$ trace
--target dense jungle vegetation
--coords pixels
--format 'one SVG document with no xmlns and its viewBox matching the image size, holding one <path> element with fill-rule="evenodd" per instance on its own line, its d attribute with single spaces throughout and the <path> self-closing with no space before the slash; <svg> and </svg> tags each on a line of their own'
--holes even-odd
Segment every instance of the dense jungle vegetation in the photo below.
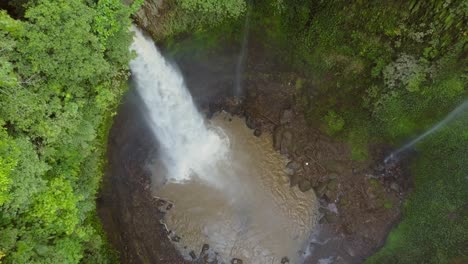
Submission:
<svg viewBox="0 0 468 264">
<path fill-rule="evenodd" d="M 119 0 L 90 1 L 78 0 L 36 0 L 32 1 L 10 1 L 9 9 L 14 18 L 4 10 L 0 11 L 0 263 L 100 263 L 113 262 L 106 245 L 95 211 L 95 199 L 103 168 L 107 133 L 114 110 L 126 88 L 130 55 L 128 50 L 132 37 L 128 29 L 131 23 L 130 15 L 137 8 L 123 5 Z"/>
<path fill-rule="evenodd" d="M 106 245 L 95 211 L 95 199 L 105 161 L 104 156 L 108 129 L 122 94 L 126 89 L 131 34 L 128 29 L 131 22 L 130 15 L 137 10 L 142 1 L 126 6 L 119 0 L 13 0 L 0 6 L 0 36 L 0 263 L 115 263 L 113 255 Z M 257 0 L 250 2 L 242 0 L 171 0 L 161 21 L 165 33 L 155 37 L 176 53 L 185 49 L 214 52 L 221 47 L 241 43 L 245 15 L 250 14 L 250 28 L 252 40 L 261 45 L 277 63 L 288 67 L 296 75 L 297 102 L 306 112 L 311 125 L 320 127 L 329 134 L 350 144 L 354 160 L 369 159 L 368 146 L 372 144 L 390 144 L 397 147 L 426 130 L 467 98 L 467 24 L 468 2 L 462 0 L 388 1 Z M 385 246 L 369 259 L 368 263 L 463 263 L 468 261 L 468 154 L 468 115 L 464 114 L 416 146 L 417 154 L 412 163 L 413 191 L 404 205 L 402 222 L 392 231 Z M 193 44 L 189 47 L 179 45 L 189 38 Z"/>
</svg>

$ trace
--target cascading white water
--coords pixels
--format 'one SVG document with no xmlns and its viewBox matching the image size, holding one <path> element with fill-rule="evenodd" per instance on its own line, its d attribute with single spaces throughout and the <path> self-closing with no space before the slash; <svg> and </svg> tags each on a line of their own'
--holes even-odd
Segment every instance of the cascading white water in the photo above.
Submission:
<svg viewBox="0 0 468 264">
<path fill-rule="evenodd" d="M 307 240 L 316 223 L 318 206 L 314 192 L 303 193 L 297 188 L 289 188 L 289 179 L 285 172 L 286 159 L 272 149 L 271 138 L 264 137 L 259 141 L 239 118 L 223 117 L 219 114 L 212 120 L 214 125 L 207 125 L 197 110 L 180 74 L 160 54 L 151 39 L 145 37 L 140 30 L 134 27 L 135 36 L 131 49 L 137 53 L 137 57 L 131 61 L 130 66 L 137 89 L 146 107 L 147 120 L 162 149 L 162 156 L 169 178 L 173 180 L 156 190 L 156 194 L 174 203 L 174 208 L 165 216 L 165 220 L 172 233 L 181 237 L 177 247 L 185 257 L 191 258 L 190 251 L 199 249 L 207 242 L 215 255 L 226 261 L 232 258 L 241 258 L 248 263 L 260 264 L 279 263 L 283 257 L 288 257 L 295 264 L 303 259 L 302 249 L 307 249 Z M 229 145 L 229 138 L 234 143 Z"/>
<path fill-rule="evenodd" d="M 137 90 L 148 110 L 148 121 L 162 147 L 165 165 L 169 171 L 169 178 L 176 181 L 181 181 L 189 179 L 193 173 L 201 176 L 207 174 L 202 172 L 212 163 L 225 155 L 227 147 L 226 138 L 222 138 L 219 134 L 205 125 L 204 120 L 196 108 L 181 76 L 173 66 L 169 64 L 159 52 L 151 39 L 145 37 L 139 29 L 133 26 L 131 30 L 135 32 L 134 41 L 130 49 L 136 52 L 137 57 L 130 62 L 132 76 L 137 86 Z M 206 179 L 210 181 L 216 179 Z"/>
</svg>

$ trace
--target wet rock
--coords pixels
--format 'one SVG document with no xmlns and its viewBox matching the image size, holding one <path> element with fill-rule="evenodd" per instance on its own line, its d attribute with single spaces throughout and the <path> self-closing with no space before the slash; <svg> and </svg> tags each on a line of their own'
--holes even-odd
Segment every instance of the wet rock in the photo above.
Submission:
<svg viewBox="0 0 468 264">
<path fill-rule="evenodd" d="M 161 16 L 160 11 L 163 6 L 163 0 L 152 0 L 150 1 L 144 1 L 142 6 L 139 11 L 135 15 L 136 19 L 139 25 L 144 28 L 148 31 L 152 33 L 160 32 L 163 28 L 159 25 L 156 25 L 150 21 L 156 21 L 154 20 Z M 125 4 L 130 4 L 134 2 L 134 0 L 124 0 Z"/>
<path fill-rule="evenodd" d="M 240 115 L 243 111 L 243 106 L 242 101 L 240 98 L 236 97 L 229 97 L 231 98 L 226 98 L 223 104 L 223 106 L 227 112 L 228 112 L 235 115 Z"/>
<path fill-rule="evenodd" d="M 299 184 L 300 178 L 300 176 L 296 174 L 292 174 L 292 176 L 291 174 L 289 178 L 290 180 L 290 187 L 293 187 Z"/>
<path fill-rule="evenodd" d="M 335 179 L 333 179 L 328 182 L 327 187 L 325 193 L 325 197 L 328 201 L 332 201 L 332 202 L 336 200 L 338 195 L 337 180 Z"/>
<path fill-rule="evenodd" d="M 354 250 L 350 245 L 346 245 L 344 248 L 345 251 L 349 256 L 354 257 L 356 255 Z"/>
<path fill-rule="evenodd" d="M 254 131 L 254 135 L 257 137 L 261 136 L 262 132 L 260 129 L 255 129 Z"/>
<path fill-rule="evenodd" d="M 179 237 L 181 236 L 175 235 L 172 237 L 171 236 L 171 240 L 175 242 L 179 242 L 181 238 Z"/>
<path fill-rule="evenodd" d="M 280 150 L 281 146 L 282 139 L 283 133 L 285 129 L 283 126 L 278 126 L 274 129 L 273 138 L 273 145 L 275 150 Z"/>
<path fill-rule="evenodd" d="M 204 253 L 209 250 L 210 246 L 207 244 L 203 244 L 202 249 L 202 253 Z"/>
<path fill-rule="evenodd" d="M 189 254 L 191 258 L 195 260 L 197 257 L 195 252 L 194 251 L 190 251 L 190 253 Z"/>
<path fill-rule="evenodd" d="M 302 167 L 301 164 L 295 161 L 291 161 L 285 166 L 289 169 L 293 169 L 291 170 L 297 171 Z"/>
<path fill-rule="evenodd" d="M 291 123 L 292 120 L 294 115 L 292 110 L 289 109 L 284 111 L 283 112 L 280 118 L 280 124 L 283 125 Z"/>
<path fill-rule="evenodd" d="M 299 189 L 303 192 L 305 192 L 311 189 L 312 187 L 311 183 L 309 183 L 311 182 L 305 179 L 303 179 L 299 181 Z"/>
<path fill-rule="evenodd" d="M 286 173 L 290 176 L 295 174 L 302 168 L 301 164 L 295 161 L 290 161 L 286 166 Z"/>
<path fill-rule="evenodd" d="M 167 211 L 171 210 L 173 208 L 173 204 L 171 203 L 169 203 L 166 208 Z"/>
<path fill-rule="evenodd" d="M 320 218 L 319 223 L 319 224 L 324 225 L 322 224 L 327 224 L 328 223 L 325 217 L 324 216 Z"/>
<path fill-rule="evenodd" d="M 253 99 L 257 97 L 258 95 L 258 91 L 257 87 L 253 86 L 249 86 L 246 92 L 246 95 L 248 99 Z"/>
<path fill-rule="evenodd" d="M 242 260 L 237 258 L 233 258 L 231 261 L 231 264 L 243 264 L 243 261 Z"/>
<path fill-rule="evenodd" d="M 321 182 L 321 184 L 320 182 L 316 188 L 315 187 L 316 196 L 319 198 L 321 198 L 325 193 L 327 189 L 327 182 Z"/>
<path fill-rule="evenodd" d="M 246 126 L 251 129 L 255 129 L 256 123 L 255 125 L 255 121 L 253 117 L 249 115 L 247 115 L 246 118 L 245 123 L 246 121 Z"/>
<path fill-rule="evenodd" d="M 338 211 L 337 207 L 335 203 L 330 203 L 329 205 L 328 203 L 327 209 L 331 212 L 337 214 L 338 214 Z"/>
<path fill-rule="evenodd" d="M 304 144 L 302 144 L 299 142 L 295 142 L 294 147 L 294 153 L 295 157 L 297 157 L 304 156 L 305 150 Z"/>
<path fill-rule="evenodd" d="M 167 201 L 166 201 L 162 199 L 158 199 L 157 201 L 157 205 L 158 207 L 162 207 L 162 206 L 166 205 Z"/>
<path fill-rule="evenodd" d="M 333 172 L 328 175 L 328 179 L 333 180 L 338 178 L 338 174 Z"/>
<path fill-rule="evenodd" d="M 324 217 L 327 223 L 336 223 L 338 220 L 338 216 L 335 214 L 330 212 L 326 212 Z"/>
<path fill-rule="evenodd" d="M 329 190 L 327 190 L 324 196 L 325 199 L 330 202 L 335 202 L 337 199 L 337 193 Z"/>
<path fill-rule="evenodd" d="M 290 262 L 289 263 L 289 258 L 287 257 L 283 257 L 281 260 L 281 264 L 289 264 Z"/>
<path fill-rule="evenodd" d="M 324 215 L 327 211 L 329 209 L 325 207 L 319 207 L 319 210 L 318 210 L 320 214 Z"/>
<path fill-rule="evenodd" d="M 291 176 L 295 174 L 295 171 L 294 170 L 290 168 L 286 168 L 285 171 L 288 176 Z"/>
<path fill-rule="evenodd" d="M 394 182 L 390 184 L 390 189 L 396 192 L 396 193 L 400 193 L 400 186 L 396 183 Z"/>
<path fill-rule="evenodd" d="M 327 160 L 321 163 L 325 168 L 328 171 L 337 173 L 341 173 L 345 171 L 346 169 L 346 165 L 341 162 L 337 160 Z"/>
<path fill-rule="evenodd" d="M 284 131 L 282 136 L 281 139 L 280 153 L 284 155 L 288 155 L 291 151 L 293 147 L 293 135 L 291 131 L 287 130 L 285 131 Z"/>
</svg>

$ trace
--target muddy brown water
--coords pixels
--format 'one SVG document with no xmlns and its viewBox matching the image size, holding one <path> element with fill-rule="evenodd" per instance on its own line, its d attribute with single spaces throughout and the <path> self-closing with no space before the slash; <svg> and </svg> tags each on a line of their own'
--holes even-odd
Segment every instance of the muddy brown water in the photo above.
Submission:
<svg viewBox="0 0 468 264">
<path fill-rule="evenodd" d="M 271 136 L 266 134 L 256 138 L 251 130 L 247 128 L 243 119 L 219 112 L 211 120 L 213 126 L 220 127 L 229 138 L 230 144 L 230 151 L 227 158 L 218 162 L 212 173 L 224 184 L 214 186 L 196 177 L 182 183 L 168 183 L 162 186 L 154 184 L 153 195 L 170 201 L 175 205 L 167 213 L 164 220 L 173 235 L 181 238 L 175 245 L 188 259 L 190 251 L 199 252 L 205 243 L 210 245 L 210 251 L 218 253 L 218 258 L 228 263 L 232 258 L 240 258 L 246 263 L 279 263 L 285 256 L 293 263 L 301 263 L 312 233 L 316 225 L 318 208 L 317 200 L 313 191 L 303 193 L 296 187 L 290 188 L 285 166 L 288 161 L 272 148 Z M 155 177 L 161 174 L 155 171 Z"/>
</svg>

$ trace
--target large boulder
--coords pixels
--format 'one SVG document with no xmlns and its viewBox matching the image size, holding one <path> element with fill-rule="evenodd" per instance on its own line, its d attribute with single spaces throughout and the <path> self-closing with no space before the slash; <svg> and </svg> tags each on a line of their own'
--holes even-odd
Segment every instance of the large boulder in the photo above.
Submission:
<svg viewBox="0 0 468 264">
<path fill-rule="evenodd" d="M 282 112 L 280 119 L 280 123 L 281 125 L 285 125 L 291 123 L 293 119 L 294 115 L 293 111 L 289 109 Z"/>
<path fill-rule="evenodd" d="M 333 202 L 337 200 L 338 196 L 338 183 L 336 179 L 333 179 L 329 180 L 325 194 L 325 197 L 328 201 Z"/>
<path fill-rule="evenodd" d="M 324 195 L 327 190 L 327 186 L 328 182 L 321 182 L 321 184 L 320 182 L 316 188 L 315 186 L 315 192 L 317 197 L 320 198 Z"/>
<path fill-rule="evenodd" d="M 245 121 L 246 125 L 249 129 L 256 129 L 256 122 L 255 118 L 250 115 L 246 115 Z"/>
<path fill-rule="evenodd" d="M 291 152 L 292 154 L 293 146 L 293 133 L 289 130 L 285 130 L 282 135 L 281 140 L 280 153 L 284 155 L 289 155 Z"/>
<path fill-rule="evenodd" d="M 306 179 L 301 179 L 299 182 L 299 186 L 298 186 L 300 190 L 300 191 L 305 192 L 306 192 L 312 188 L 311 182 Z"/>
<path fill-rule="evenodd" d="M 299 162 L 295 161 L 291 161 L 286 165 L 287 169 L 292 170 L 294 172 L 296 172 L 302 168 L 301 164 Z"/>
<path fill-rule="evenodd" d="M 163 6 L 166 0 L 145 0 L 141 7 L 134 16 L 136 21 L 140 28 L 142 28 L 154 36 L 158 36 L 163 30 L 162 23 L 157 23 L 157 21 L 161 21 L 161 17 L 162 15 L 161 11 L 164 7 Z M 128 5 L 132 4 L 136 0 L 124 0 L 124 3 Z"/>
<path fill-rule="evenodd" d="M 285 129 L 283 126 L 278 126 L 274 129 L 273 136 L 273 145 L 275 150 L 280 150 L 281 146 L 282 139 L 283 133 Z"/>
<path fill-rule="evenodd" d="M 290 187 L 293 187 L 299 184 L 300 180 L 301 177 L 297 174 L 293 174 L 289 176 L 290 182 Z"/>
</svg>

